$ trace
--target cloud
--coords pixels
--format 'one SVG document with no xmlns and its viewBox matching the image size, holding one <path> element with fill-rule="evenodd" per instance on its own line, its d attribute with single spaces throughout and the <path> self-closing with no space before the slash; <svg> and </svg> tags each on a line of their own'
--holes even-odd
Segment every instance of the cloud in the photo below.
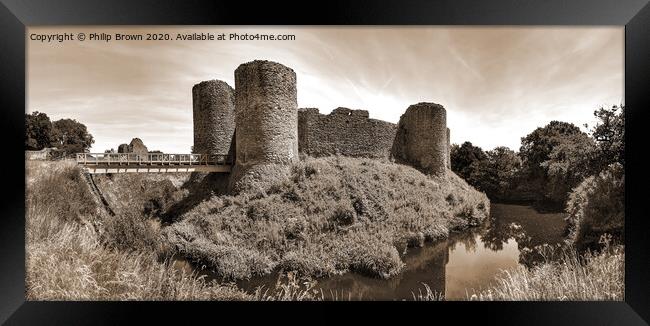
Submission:
<svg viewBox="0 0 650 326">
<path fill-rule="evenodd" d="M 339 106 L 369 110 L 371 117 L 396 122 L 409 105 L 423 101 L 438 102 L 446 107 L 453 142 L 470 141 L 486 149 L 501 145 L 518 148 L 520 139 L 535 128 L 553 120 L 563 120 L 580 125 L 593 120 L 591 112 L 600 105 L 620 104 L 623 100 L 623 29 L 618 27 L 298 27 L 117 27 L 30 27 L 28 33 L 77 32 L 136 33 L 157 32 L 268 33 L 297 35 L 295 41 L 156 41 L 130 42 L 70 42 L 51 44 L 28 41 L 28 111 L 41 110 L 55 119 L 66 117 L 74 118 L 86 124 L 95 137 L 94 151 L 103 151 L 140 136 L 150 148 L 171 152 L 188 152 L 193 142 L 191 86 L 203 80 L 220 79 L 234 86 L 234 71 L 239 64 L 256 59 L 266 59 L 280 62 L 294 69 L 298 78 L 298 101 L 300 107 L 318 107 L 323 114 Z"/>
</svg>

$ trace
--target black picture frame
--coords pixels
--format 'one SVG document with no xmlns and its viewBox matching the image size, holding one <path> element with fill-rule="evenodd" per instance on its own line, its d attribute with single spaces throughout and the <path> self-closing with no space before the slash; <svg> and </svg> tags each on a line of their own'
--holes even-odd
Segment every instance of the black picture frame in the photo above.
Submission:
<svg viewBox="0 0 650 326">
<path fill-rule="evenodd" d="M 231 317 L 240 322 L 256 319 L 269 322 L 347 321 L 354 318 L 383 320 L 389 316 L 401 318 L 400 324 L 415 316 L 436 323 L 474 321 L 505 324 L 600 325 L 643 325 L 650 321 L 650 244 L 645 190 L 649 180 L 644 158 L 645 127 L 650 89 L 650 6 L 647 0 L 556 0 L 428 1 L 420 0 L 303 2 L 282 4 L 272 1 L 254 4 L 241 1 L 94 1 L 0 0 L 0 80 L 2 92 L 0 99 L 0 128 L 4 134 L 2 213 L 0 217 L 0 322 L 12 324 L 128 324 L 143 316 L 148 323 L 178 319 L 185 323 L 196 317 L 216 323 L 224 323 Z M 583 25 L 604 25 L 625 26 L 626 175 L 626 228 L 625 302 L 529 302 L 335 303 L 306 304 L 302 303 L 148 302 L 43 302 L 25 301 L 25 222 L 23 160 L 24 115 L 26 104 L 25 78 L 26 26 L 49 25 L 229 25 L 245 25 Z M 312 313 L 306 320 L 296 314 L 305 311 Z M 408 310 L 397 313 L 394 308 Z"/>
</svg>

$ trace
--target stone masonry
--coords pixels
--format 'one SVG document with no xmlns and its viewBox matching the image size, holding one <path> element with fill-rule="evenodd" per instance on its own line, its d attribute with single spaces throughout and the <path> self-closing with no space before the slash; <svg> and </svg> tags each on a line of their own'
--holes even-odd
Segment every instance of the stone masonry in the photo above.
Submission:
<svg viewBox="0 0 650 326">
<path fill-rule="evenodd" d="M 451 148 L 450 137 L 450 130 L 451 129 L 447 128 L 446 136 L 447 140 L 447 147 L 446 154 L 447 154 L 446 158 L 447 168 L 450 169 L 451 169 L 451 165 L 450 152 Z"/>
<path fill-rule="evenodd" d="M 368 111 L 340 107 L 325 115 L 315 108 L 297 109 L 296 73 L 290 68 L 278 63 L 264 60 L 256 60 L 240 65 L 235 71 L 235 88 L 220 80 L 203 81 L 192 88 L 194 124 L 194 153 L 227 154 L 234 158 L 229 187 L 231 191 L 237 192 L 261 187 L 274 180 L 283 178 L 289 171 L 289 166 L 299 160 L 298 152 L 317 157 L 335 155 L 384 159 L 392 158 L 399 163 L 410 165 L 428 174 L 443 176 L 450 167 L 450 131 L 446 124 L 446 110 L 439 104 L 423 102 L 409 106 L 397 125 L 384 121 L 369 118 Z M 135 138 L 129 145 L 122 144 L 118 150 L 131 152 L 140 147 Z"/>
<path fill-rule="evenodd" d="M 204 81 L 193 86 L 192 90 L 193 106 L 194 138 L 194 145 L 193 152 L 197 154 L 212 154 L 233 155 L 232 143 L 235 130 L 235 116 L 234 89 L 225 82 L 218 80 L 211 80 L 209 81 Z"/>
<path fill-rule="evenodd" d="M 123 144 L 119 145 L 118 149 L 118 153 L 133 153 L 137 154 L 141 156 L 146 157 L 148 153 L 148 150 L 141 139 L 137 138 L 133 138 L 131 142 L 128 144 Z"/>
<path fill-rule="evenodd" d="M 393 157 L 395 158 L 396 162 L 411 165 L 421 170 L 426 173 L 442 176 L 446 175 L 448 151 L 448 142 L 446 122 L 446 111 L 440 104 L 422 102 L 410 106 L 400 118 L 396 135 L 392 150 Z"/>
<path fill-rule="evenodd" d="M 299 152 L 316 157 L 340 154 L 346 156 L 376 158 L 389 158 L 392 145 L 397 128 L 395 124 L 370 118 L 367 110 L 355 110 L 339 107 L 327 115 L 320 114 L 318 109 L 312 108 L 299 109 L 298 117 Z"/>
<path fill-rule="evenodd" d="M 236 111 L 235 118 L 236 130 L 235 135 L 236 157 L 232 184 L 236 191 L 238 181 L 245 180 L 247 184 L 279 177 L 288 172 L 290 164 L 298 161 L 298 120 L 296 74 L 292 69 L 278 63 L 262 60 L 257 60 L 240 65 L 235 72 L 235 105 Z"/>
<path fill-rule="evenodd" d="M 131 152 L 146 157 L 148 153 L 148 150 L 141 139 L 137 138 L 133 138 L 129 145 L 130 151 Z"/>
<path fill-rule="evenodd" d="M 118 145 L 118 153 L 129 153 L 130 151 L 129 145 L 125 143 Z"/>
</svg>

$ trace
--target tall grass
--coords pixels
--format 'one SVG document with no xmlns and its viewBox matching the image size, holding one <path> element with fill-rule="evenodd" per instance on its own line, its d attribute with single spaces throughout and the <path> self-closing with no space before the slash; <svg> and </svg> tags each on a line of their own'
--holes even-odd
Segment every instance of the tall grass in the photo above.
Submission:
<svg viewBox="0 0 650 326">
<path fill-rule="evenodd" d="M 110 205 L 120 201 L 123 207 L 115 206 L 115 217 L 107 213 L 76 165 L 68 162 L 26 162 L 26 191 L 26 298 L 32 300 L 345 300 L 345 295 L 315 289 L 315 282 L 308 276 L 323 276 L 350 271 L 390 278 L 400 272 L 403 264 L 396 248 L 407 244 L 412 246 L 446 237 L 450 231 L 478 224 L 489 213 L 489 203 L 484 195 L 476 191 L 453 174 L 448 180 L 430 178 L 413 169 L 385 162 L 339 158 L 327 158 L 296 163 L 290 179 L 274 184 L 259 192 L 228 196 L 216 196 L 190 210 L 182 221 L 161 229 L 150 216 L 152 211 L 167 208 L 188 193 L 184 192 L 176 199 L 176 192 L 161 179 L 162 191 L 152 188 L 133 198 L 122 198 L 126 194 L 116 191 L 105 194 Z M 260 287 L 255 293 L 245 293 L 233 284 L 210 281 L 195 273 L 185 272 L 164 258 L 179 253 L 200 265 L 206 265 L 227 278 L 234 279 L 269 273 L 275 268 L 293 272 L 280 278 L 272 292 Z M 103 192 L 126 179 L 104 177 L 98 184 Z M 142 205 L 154 202 L 153 210 L 143 209 Z M 142 187 L 137 183 L 132 183 L 133 188 Z"/>
<path fill-rule="evenodd" d="M 174 268 L 171 264 L 165 262 L 159 263 L 155 254 L 140 252 L 125 253 L 121 251 L 108 249 L 102 245 L 92 228 L 81 226 L 73 226 L 68 224 L 63 227 L 50 238 L 46 240 L 30 244 L 27 251 L 26 296 L 28 300 L 217 300 L 246 299 L 250 297 L 234 287 L 207 282 L 202 278 L 194 274 L 187 274 Z"/>
<path fill-rule="evenodd" d="M 315 289 L 317 282 L 309 278 L 304 278 L 300 279 L 295 272 L 290 272 L 280 274 L 273 290 L 263 287 L 258 287 L 253 295 L 254 300 L 259 301 L 322 301 L 326 298 L 324 293 L 320 290 Z"/>
<path fill-rule="evenodd" d="M 426 283 L 422 283 L 424 290 L 423 292 L 422 288 L 419 288 L 417 294 L 414 292 L 412 292 L 413 300 L 416 301 L 444 301 L 444 293 L 439 292 L 431 290 L 430 286 Z"/>
<path fill-rule="evenodd" d="M 142 225 L 135 231 L 124 230 L 135 221 L 123 220 L 119 230 L 112 228 L 119 224 L 103 221 L 110 216 L 101 216 L 95 200 L 91 195 L 79 170 L 72 163 L 27 163 L 26 224 L 26 296 L 28 300 L 242 300 L 253 298 L 233 286 L 208 282 L 202 277 L 179 270 L 167 261 L 160 262 L 153 247 L 133 248 L 140 244 L 135 240 L 144 234 Z M 154 234 L 147 232 L 148 242 L 155 238 Z M 126 233 L 131 237 L 121 238 Z"/>
<path fill-rule="evenodd" d="M 530 301 L 553 300 L 559 301 L 572 300 L 588 300 L 592 301 L 607 300 L 622 301 L 624 297 L 624 250 L 622 246 L 610 246 L 608 241 L 603 241 L 604 247 L 600 253 L 588 252 L 581 257 L 575 249 L 562 249 L 558 260 L 548 260 L 530 269 L 521 266 L 513 270 L 505 271 L 496 278 L 496 285 L 486 290 L 474 294 L 468 299 L 475 300 L 499 300 Z"/>
</svg>

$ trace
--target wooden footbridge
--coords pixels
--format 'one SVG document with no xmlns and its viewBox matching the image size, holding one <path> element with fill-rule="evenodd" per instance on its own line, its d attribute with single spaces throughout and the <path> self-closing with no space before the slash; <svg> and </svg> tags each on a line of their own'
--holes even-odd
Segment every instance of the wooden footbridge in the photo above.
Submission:
<svg viewBox="0 0 650 326">
<path fill-rule="evenodd" d="M 83 167 L 86 172 L 93 174 L 109 173 L 150 172 L 159 173 L 182 172 L 201 172 L 228 173 L 231 171 L 232 163 L 228 155 L 208 154 L 167 154 L 151 153 L 147 154 L 127 153 L 76 153 L 76 162 Z"/>
</svg>

